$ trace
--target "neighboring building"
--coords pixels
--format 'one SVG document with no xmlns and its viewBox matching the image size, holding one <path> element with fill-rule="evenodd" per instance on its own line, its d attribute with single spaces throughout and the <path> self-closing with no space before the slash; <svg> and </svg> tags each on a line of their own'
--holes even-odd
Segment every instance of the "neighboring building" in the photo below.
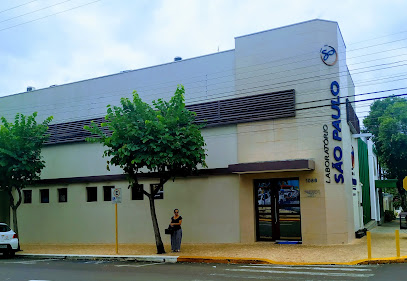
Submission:
<svg viewBox="0 0 407 281">
<path fill-rule="evenodd" d="M 379 178 L 379 168 L 377 155 L 375 153 L 373 148 L 374 146 L 373 142 L 370 138 L 370 134 L 362 134 L 362 137 L 358 138 L 358 150 L 360 179 L 362 188 L 360 189 L 363 205 L 360 209 L 363 209 L 363 223 L 370 228 L 370 225 L 374 226 L 381 223 L 382 218 L 380 211 L 383 207 L 380 200 L 379 191 L 376 184 Z M 369 135 L 368 137 L 364 136 L 363 135 Z"/>
<path fill-rule="evenodd" d="M 137 90 L 142 99 L 148 102 L 159 98 L 170 99 L 179 83 L 186 88 L 186 103 L 191 110 L 195 111 L 199 122 L 206 120 L 207 127 L 202 130 L 207 146 L 207 163 L 209 168 L 201 171 L 199 176 L 177 179 L 166 184 L 156 204 L 158 221 L 162 231 L 167 226 L 174 208 L 179 208 L 183 218 L 184 242 L 211 243 L 247 243 L 262 240 L 298 240 L 306 244 L 339 244 L 352 242 L 356 230 L 363 227 L 360 192 L 357 139 L 350 136 L 359 132 L 359 122 L 352 107 L 354 99 L 354 86 L 346 64 L 345 46 L 337 22 L 313 20 L 301 23 L 235 38 L 235 49 L 208 55 L 111 75 L 4 97 L 0 99 L 0 112 L 10 120 L 17 112 L 28 114 L 38 110 L 39 119 L 54 115 L 50 140 L 43 150 L 46 166 L 38 185 L 24 190 L 25 201 L 18 210 L 19 227 L 23 243 L 114 243 L 114 207 L 110 200 L 110 190 L 112 186 L 122 188 L 123 202 L 119 204 L 119 243 L 153 243 L 154 237 L 147 200 L 129 188 L 121 169 L 116 167 L 106 170 L 106 159 L 102 158 L 103 145 L 83 142 L 87 133 L 82 127 L 92 119 L 100 122 L 106 113 L 106 104 L 119 104 L 120 97 L 131 97 L 132 90 Z M 141 182 L 146 190 L 158 181 L 147 174 Z"/>
</svg>

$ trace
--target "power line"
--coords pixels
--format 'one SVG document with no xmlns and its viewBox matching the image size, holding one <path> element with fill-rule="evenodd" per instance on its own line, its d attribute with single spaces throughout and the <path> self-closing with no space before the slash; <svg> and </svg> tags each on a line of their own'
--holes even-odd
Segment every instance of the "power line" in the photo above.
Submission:
<svg viewBox="0 0 407 281">
<path fill-rule="evenodd" d="M 88 103 L 90 106 L 94 105 L 93 107 L 89 107 L 88 110 L 97 109 L 104 107 L 109 101 L 101 101 L 102 98 L 113 98 L 112 95 L 114 93 L 123 93 L 120 91 L 108 91 L 99 96 L 97 102 L 92 102 Z M 394 89 L 372 92 L 359 94 L 347 96 L 348 97 L 353 97 L 353 96 L 357 97 L 362 95 L 371 94 L 376 94 L 381 92 L 396 91 L 404 89 L 405 88 L 397 88 L 399 89 Z M 304 96 L 313 94 L 313 95 L 319 92 L 328 91 L 324 88 L 320 89 L 314 89 L 310 90 L 309 94 L 301 93 L 301 96 Z M 266 88 L 262 88 L 254 90 L 252 88 L 249 92 L 252 94 L 258 93 L 264 93 L 264 89 L 270 89 L 266 84 Z M 9 106 L 7 110 L 2 110 L 3 114 L 8 111 L 10 112 L 19 110 L 16 108 L 11 108 Z M 65 113 L 69 112 L 73 112 L 77 111 L 77 105 L 73 105 L 71 106 L 67 106 L 64 108 L 74 108 L 74 111 L 65 111 Z M 51 105 L 44 105 L 39 107 L 55 107 L 55 103 Z M 301 83 L 297 83 L 296 86 L 303 84 L 310 83 L 308 81 Z M 29 108 L 32 106 L 28 105 L 24 107 L 19 107 L 20 109 L 25 108 Z M 87 102 L 84 100 L 75 100 L 75 102 Z M 62 100 L 60 104 L 65 104 L 66 102 Z M 99 104 L 103 104 L 102 107 L 95 106 Z M 308 101 L 303 103 L 309 103 L 313 101 Z M 348 87 L 341 87 L 342 90 Z M 92 97 L 89 101 L 95 100 Z M 302 104 L 301 102 L 296 104 Z M 39 110 L 37 106 L 36 110 Z M 67 100 L 72 100 L 71 98 Z"/>
<path fill-rule="evenodd" d="M 13 17 L 0 21 L 0 23 L 1 23 L 12 20 L 13 19 L 19 18 L 23 16 L 35 13 L 39 11 L 47 9 L 55 6 L 60 5 L 67 2 L 69 2 L 72 0 L 68 0 L 58 3 L 42 8 L 36 10 L 23 14 Z"/>
<path fill-rule="evenodd" d="M 327 108 L 331 106 L 330 102 L 329 104 L 314 106 L 306 108 L 296 109 L 296 111 L 307 110 L 305 109 L 310 109 Z M 104 117 L 103 116 L 99 115 L 98 115 L 83 115 L 81 116 L 82 120 Z M 377 97 L 377 98 L 361 100 L 351 101 L 349 101 L 353 103 L 360 102 L 365 102 L 370 100 L 381 99 L 388 97 L 386 96 L 384 97 Z M 58 123 L 63 123 L 75 120 L 77 119 L 75 118 L 71 119 L 62 120 L 65 122 L 60 122 Z M 89 110 L 96 109 L 100 107 L 91 107 L 87 109 Z M 394 94 L 391 96 L 403 96 L 407 94 L 395 95 Z M 70 112 L 75 112 L 75 110 L 71 111 L 65 111 L 65 113 Z M 366 94 L 370 94 L 368 93 L 363 93 Z M 343 104 L 345 103 L 340 103 Z"/>
<path fill-rule="evenodd" d="M 218 79 L 223 77 L 232 76 L 234 75 L 232 74 L 228 74 L 230 75 L 224 75 L 220 77 L 212 78 L 214 79 Z M 283 71 L 292 71 L 298 69 L 304 68 L 305 67 L 300 67 L 298 68 L 297 68 L 286 70 Z M 296 62 L 289 62 L 291 63 L 277 65 L 280 66 L 282 66 L 294 63 L 298 63 Z M 209 73 L 208 73 L 204 76 L 206 76 L 209 74 L 223 73 L 223 71 L 219 71 L 221 72 Z M 166 81 L 168 82 L 159 83 L 159 85 L 169 84 L 170 82 Z M 264 69 L 258 69 L 252 71 L 254 72 L 263 70 L 268 68 L 262 68 Z M 302 62 L 308 60 L 312 60 L 315 58 L 309 58 L 305 60 L 300 61 Z M 284 59 L 276 60 L 273 61 L 280 61 L 287 60 L 287 58 Z M 202 82 L 206 81 L 204 78 L 203 80 L 195 81 L 198 82 Z M 202 75 L 201 75 L 197 76 L 195 77 L 198 78 L 202 77 Z M 212 83 L 211 85 L 220 84 L 218 83 Z M 236 68 L 230 71 L 234 71 L 239 68 Z M 220 83 L 225 83 L 228 81 L 224 81 Z M 143 87 L 143 90 L 147 88 L 148 87 Z M 390 50 L 387 51 L 389 51 L 396 50 L 394 49 Z M 229 81 L 236 81 L 233 79 Z M 191 91 L 192 90 L 194 89 L 190 87 Z M 187 79 L 191 79 L 191 77 L 187 78 Z M 157 83 L 153 85 L 157 86 Z M 185 83 L 184 81 L 188 81 L 186 80 L 183 81 L 183 83 Z M 373 54 L 377 54 L 378 53 L 373 53 Z M 176 82 L 180 82 L 178 81 L 173 81 Z M 159 88 L 154 88 L 157 89 L 161 89 Z M 395 49 L 399 49 L 401 48 L 397 48 Z M 367 55 L 371 55 L 371 54 L 367 54 Z M 247 67 L 243 67 L 241 68 L 245 68 Z M 253 65 L 249 66 L 252 67 Z M 366 56 L 365 55 L 361 55 L 364 56 Z M 139 89 L 138 89 L 139 91 L 141 90 Z M 389 58 L 391 57 L 386 57 Z M 251 76 L 254 77 L 256 76 Z"/>
<path fill-rule="evenodd" d="M 24 6 L 37 1 L 38 0 L 34 0 L 23 4 L 21 4 L 17 6 L 12 7 L 4 10 L 1 10 L 0 13 L 2 13 L 10 10 L 15 9 L 19 7 Z"/>
<path fill-rule="evenodd" d="M 303 116 L 299 119 L 293 122 L 284 122 L 284 119 L 264 120 L 263 121 L 276 121 L 272 124 L 258 124 L 246 123 L 248 127 L 252 128 L 270 126 L 269 128 L 265 129 L 261 129 L 247 130 L 239 132 L 234 133 L 230 133 L 212 134 L 208 136 L 205 136 L 205 138 L 209 138 L 214 137 L 231 135 L 248 134 L 258 133 L 260 132 L 271 131 L 281 126 L 283 130 L 284 129 L 298 128 L 300 125 L 305 126 L 309 125 L 316 126 L 321 125 L 322 119 L 319 123 L 314 119 L 319 118 L 328 118 L 324 123 L 329 123 L 332 121 L 330 117 L 331 113 L 322 115 L 318 115 L 312 114 L 312 116 Z M 407 96 L 407 93 L 397 95 L 393 96 Z M 320 107 L 329 107 L 332 105 L 328 104 Z M 374 98 L 374 100 L 378 100 L 386 97 L 381 97 L 379 98 Z M 313 120 L 306 120 L 311 119 Z M 354 101 L 357 102 L 359 101 Z M 345 103 L 340 103 L 343 104 Z"/>
<path fill-rule="evenodd" d="M 23 25 L 40 20 L 56 15 L 66 12 L 83 7 L 94 3 L 102 1 L 103 0 L 97 0 L 95 1 L 89 2 L 82 5 L 81 5 L 68 9 L 55 13 L 39 18 L 33 20 L 27 21 L 22 23 L 7 27 L 7 28 L 0 29 L 0 31 L 8 30 L 9 29 L 19 26 Z"/>
<path fill-rule="evenodd" d="M 303 110 L 307 110 L 322 109 L 321 113 L 322 115 L 317 115 L 317 112 L 314 111 L 307 116 L 302 116 L 294 120 L 290 118 L 285 118 L 269 120 L 262 120 L 265 121 L 275 121 L 271 124 L 255 124 L 251 122 L 246 125 L 254 130 L 246 130 L 241 132 L 231 133 L 212 134 L 204 137 L 207 138 L 222 136 L 243 134 L 256 133 L 273 130 L 280 126 L 284 128 L 282 129 L 298 128 L 300 124 L 301 126 L 312 125 L 321 125 L 315 118 L 327 118 L 326 123 L 330 123 L 332 121 L 330 117 L 331 113 L 328 111 L 331 106 L 330 102 L 329 104 L 321 105 L 308 108 L 303 108 Z M 364 102 L 368 100 L 379 100 L 388 97 L 378 97 L 357 101 L 350 102 L 353 103 Z M 392 95 L 392 97 L 398 97 L 407 96 L 407 93 L 396 95 Z M 255 129 L 263 126 L 271 126 L 270 128 L 264 129 Z M 347 102 L 340 102 L 340 105 L 343 105 Z M 286 119 L 290 119 L 292 121 L 285 122 Z M 99 118 L 102 116 L 95 116 L 95 118 Z M 301 109 L 299 110 L 297 109 L 296 111 L 301 111 Z"/>
<path fill-rule="evenodd" d="M 395 33 L 387 34 L 382 36 L 374 37 L 369 39 L 365 39 L 360 41 L 353 42 L 346 45 L 352 45 L 359 44 L 364 42 L 371 41 L 379 39 L 388 37 L 404 33 L 407 33 L 407 30 L 403 30 L 405 31 L 400 31 Z"/>
<path fill-rule="evenodd" d="M 115 93 L 121 93 L 119 89 L 115 91 L 111 91 L 105 92 L 105 94 L 109 94 L 109 96 L 102 97 L 98 96 L 99 100 L 102 98 L 111 98 L 110 94 Z M 276 85 L 277 84 L 267 84 L 269 85 L 264 85 L 258 90 L 255 92 L 260 92 L 264 90 L 268 87 L 272 87 Z M 280 82 L 281 83 L 285 84 L 298 82 L 298 78 L 297 80 L 291 80 Z M 220 94 L 223 94 L 231 93 L 234 97 L 236 92 L 235 90 L 231 92 L 224 92 Z M 374 66 L 370 66 L 356 69 L 357 70 L 375 67 L 378 66 L 378 65 Z M 321 81 L 325 78 L 327 78 L 328 77 L 324 77 L 321 79 L 317 79 L 313 81 Z M 245 90 L 251 91 L 250 90 L 254 89 L 254 87 L 250 87 Z M 403 66 L 405 65 L 398 65 L 390 67 L 390 68 Z M 222 95 L 224 96 L 220 96 L 224 98 L 227 97 L 232 95 Z M 155 94 L 157 95 L 152 94 L 154 95 L 149 95 L 149 97 L 160 95 L 161 94 Z M 296 85 L 301 84 L 308 83 L 311 81 L 308 81 L 303 83 L 299 83 Z M 209 85 L 211 85 L 222 84 L 220 83 L 213 83 Z M 364 72 L 355 73 L 357 74 L 366 73 L 366 71 L 362 71 Z M 379 66 L 390 65 L 388 64 L 380 64 Z M 198 99 L 202 97 L 200 97 L 195 97 L 192 99 Z M 402 62 L 404 61 L 400 61 L 395 63 L 390 63 L 393 64 Z M 251 78 L 258 77 L 260 76 L 251 76 Z M 343 71 L 346 75 L 347 75 L 347 71 Z M 132 89 L 122 89 L 125 90 L 134 90 Z M 215 95 L 218 96 L 219 98 L 219 92 Z M 208 97 L 209 96 L 205 96 L 205 101 Z M 377 69 L 373 69 L 375 70 L 370 70 L 373 71 L 377 71 Z M 260 81 L 261 82 L 267 81 L 269 80 L 262 80 L 264 81 Z M 307 79 L 313 77 L 311 76 L 312 77 L 307 77 Z M 219 90 L 220 88 L 216 89 L 214 90 Z M 71 100 L 69 97 L 67 100 Z M 55 107 L 55 104 L 51 105 Z M 314 91 L 313 93 L 309 93 L 311 94 L 315 93 Z M 222 83 L 226 83 L 227 82 L 222 82 Z M 91 103 L 94 104 L 98 104 L 96 103 Z M 236 80 L 232 80 L 230 81 L 234 81 Z M 258 83 L 259 81 L 255 81 Z M 313 76 L 316 77 L 318 76 Z"/>
<path fill-rule="evenodd" d="M 249 85 L 254 83 L 256 84 L 270 81 L 270 79 L 262 80 L 257 80 L 247 84 L 248 87 L 244 89 L 240 89 L 240 91 L 244 90 L 253 94 L 257 92 L 260 93 L 265 90 L 269 90 L 269 87 L 291 87 L 295 82 L 295 86 L 312 82 L 316 82 L 331 78 L 336 78 L 336 74 L 347 76 L 349 71 L 345 70 L 341 72 L 332 73 L 328 75 L 313 75 L 298 79 L 288 80 L 270 84 L 254 87 Z M 233 90 L 209 95 L 196 96 L 189 99 L 188 101 L 194 103 L 204 100 L 205 101 L 212 97 L 221 98 L 236 97 L 236 91 L 234 88 Z M 386 64 L 382 64 L 354 69 L 355 71 L 360 70 L 354 75 L 358 74 L 390 68 L 403 66 L 407 64 L 399 65 L 399 63 L 405 60 Z M 131 91 L 135 88 L 126 88 L 118 90 L 99 93 L 98 98 L 99 103 L 103 103 L 100 99 L 107 98 L 112 99 L 114 93 L 123 94 L 123 91 Z M 162 93 L 159 92 L 155 94 L 149 94 L 149 98 L 153 98 L 155 96 L 162 96 Z M 60 104 L 64 104 L 67 101 L 71 101 L 70 97 L 65 99 L 60 99 Z M 380 69 L 376 69 L 365 71 L 360 71 L 368 68 L 376 67 L 378 66 L 382 67 Z M 308 94 L 314 94 L 319 91 L 326 90 L 324 89 L 314 89 Z M 199 88 L 200 86 L 190 87 L 186 88 L 190 93 L 195 88 Z M 137 89 L 141 92 L 147 88 L 145 87 L 141 87 Z M 273 72 L 261 75 L 262 76 L 268 76 L 273 74 Z M 236 82 L 237 81 L 231 80 L 222 83 Z M 80 101 L 86 102 L 87 98 L 86 97 Z M 252 76 L 249 78 L 257 78 L 261 76 Z M 219 91 L 220 87 L 216 89 L 211 89 L 214 91 Z M 13 109 L 9 107 L 6 111 L 10 111 Z M 230 90 L 230 85 L 225 88 Z M 161 89 L 166 89 L 164 88 L 156 88 L 156 90 Z M 219 85 L 220 83 L 216 83 L 212 85 Z M 240 78 L 244 80 L 248 78 Z M 89 100 L 93 100 L 92 96 Z"/>
</svg>

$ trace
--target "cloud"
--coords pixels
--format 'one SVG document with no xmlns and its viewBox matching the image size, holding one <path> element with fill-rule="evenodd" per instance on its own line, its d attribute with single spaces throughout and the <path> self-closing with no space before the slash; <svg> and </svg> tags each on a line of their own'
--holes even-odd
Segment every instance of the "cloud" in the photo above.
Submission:
<svg viewBox="0 0 407 281">
<path fill-rule="evenodd" d="M 407 7 L 406 1 L 357 1 L 357 7 L 354 1 L 331 2 L 310 0 L 284 1 L 256 0 L 204 0 L 120 1 L 103 1 L 1 32 L 0 33 L 0 95 L 7 95 L 24 91 L 26 86 L 45 87 L 116 73 L 122 70 L 142 68 L 172 61 L 175 56 L 189 58 L 234 48 L 234 37 L 261 31 L 316 18 L 338 21 L 348 49 L 376 44 L 380 41 L 364 41 L 364 40 L 405 30 L 406 20 L 404 13 Z M 75 0 L 62 5 L 13 21 L 16 23 L 59 12 L 65 9 L 90 2 L 86 0 Z M 0 14 L 0 19 L 31 11 L 60 1 L 36 1 L 32 4 L 8 14 Z M 359 55 L 372 51 L 368 49 L 350 53 L 349 65 L 352 70 L 354 62 L 356 66 L 365 58 Z M 381 75 L 389 75 L 390 69 L 388 73 L 367 73 L 354 76 L 355 82 L 372 80 Z M 380 59 L 384 63 L 393 61 L 379 56 L 371 56 Z M 387 35 L 380 42 L 391 41 L 393 37 Z M 14 5 L 14 1 L 10 1 L 4 8 Z M 385 88 L 392 84 L 378 84 Z M 404 42 L 399 42 L 400 47 L 406 46 Z M 387 50 L 384 46 L 378 50 Z M 0 10 L 4 9 L 0 3 Z"/>
</svg>

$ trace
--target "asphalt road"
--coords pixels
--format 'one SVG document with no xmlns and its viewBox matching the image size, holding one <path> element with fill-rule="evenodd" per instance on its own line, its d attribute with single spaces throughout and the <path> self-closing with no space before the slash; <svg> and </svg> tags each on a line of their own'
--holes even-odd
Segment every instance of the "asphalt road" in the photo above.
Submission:
<svg viewBox="0 0 407 281">
<path fill-rule="evenodd" d="M 172 264 L 166 263 L 152 263 L 105 261 L 77 261 L 73 260 L 25 259 L 21 258 L 7 259 L 0 256 L 0 281 L 70 281 L 74 280 L 81 281 L 97 281 L 163 280 L 234 280 L 317 280 L 407 280 L 407 264 L 372 265 L 366 266 L 294 266 L 272 265 L 240 265 L 181 263 Z"/>
</svg>

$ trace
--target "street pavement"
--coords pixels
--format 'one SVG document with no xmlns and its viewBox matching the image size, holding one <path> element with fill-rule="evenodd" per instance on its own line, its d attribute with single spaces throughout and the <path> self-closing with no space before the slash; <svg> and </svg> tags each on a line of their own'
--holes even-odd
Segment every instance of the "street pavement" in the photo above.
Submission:
<svg viewBox="0 0 407 281">
<path fill-rule="evenodd" d="M 406 280 L 407 264 L 365 265 L 343 266 L 326 265 L 304 266 L 268 265 L 242 265 L 220 264 L 184 263 L 162 263 L 103 261 L 47 259 L 31 259 L 23 258 L 7 259 L 0 256 L 0 280 L 5 281 L 69 281 L 73 280 L 84 281 L 97 281 L 164 280 L 189 280 L 193 281 L 208 280 L 271 280 L 307 280 L 311 281 L 328 280 L 395 280 Z"/>
</svg>

